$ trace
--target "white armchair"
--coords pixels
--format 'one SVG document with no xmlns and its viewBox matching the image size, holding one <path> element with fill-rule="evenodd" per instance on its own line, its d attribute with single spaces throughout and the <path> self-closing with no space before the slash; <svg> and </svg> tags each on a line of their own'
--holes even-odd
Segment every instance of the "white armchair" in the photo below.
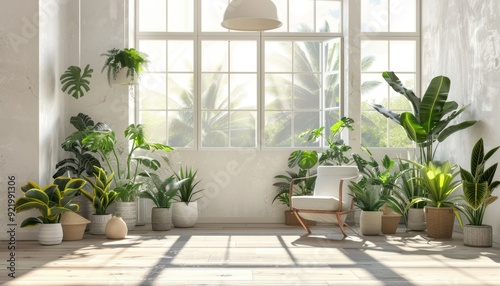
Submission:
<svg viewBox="0 0 500 286">
<path fill-rule="evenodd" d="M 311 234 L 310 228 L 304 223 L 303 219 L 321 222 L 337 223 L 345 238 L 347 235 L 343 227 L 346 226 L 352 230 L 350 226 L 345 223 L 345 218 L 349 212 L 355 212 L 353 199 L 349 194 L 350 191 L 348 185 L 350 181 L 358 181 L 361 177 L 356 166 L 319 166 L 317 170 L 317 177 L 313 196 L 293 196 L 294 183 L 302 178 L 292 180 L 290 188 L 290 208 L 306 231 Z"/>
</svg>

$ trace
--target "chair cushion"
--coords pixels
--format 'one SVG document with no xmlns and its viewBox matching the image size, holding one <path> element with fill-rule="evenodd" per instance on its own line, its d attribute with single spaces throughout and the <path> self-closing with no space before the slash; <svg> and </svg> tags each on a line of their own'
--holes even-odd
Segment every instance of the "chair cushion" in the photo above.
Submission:
<svg viewBox="0 0 500 286">
<path fill-rule="evenodd" d="M 338 210 L 339 204 L 338 198 L 331 196 L 292 196 L 292 204 L 293 208 L 298 209 L 324 210 L 332 210 L 330 211 Z M 350 206 L 344 202 L 343 205 L 343 210 L 347 210 Z"/>
</svg>

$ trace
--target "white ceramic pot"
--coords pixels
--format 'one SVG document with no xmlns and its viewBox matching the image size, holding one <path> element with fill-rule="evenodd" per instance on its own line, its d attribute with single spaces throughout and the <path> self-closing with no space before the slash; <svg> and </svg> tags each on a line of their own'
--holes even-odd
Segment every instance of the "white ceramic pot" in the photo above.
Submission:
<svg viewBox="0 0 500 286">
<path fill-rule="evenodd" d="M 172 221 L 175 227 L 184 228 L 193 227 L 198 219 L 198 206 L 197 202 L 189 202 L 189 204 L 182 202 L 175 202 L 172 206 Z"/>
<path fill-rule="evenodd" d="M 363 235 L 379 235 L 379 234 L 381 230 L 382 216 L 383 212 L 379 211 L 361 211 L 360 220 L 360 230 Z"/>
<path fill-rule="evenodd" d="M 424 209 L 422 208 L 409 208 L 408 211 L 408 229 L 414 231 L 424 231 L 426 228 L 426 223 Z"/>
<path fill-rule="evenodd" d="M 105 228 L 108 222 L 111 218 L 111 214 L 99 215 L 93 214 L 91 218 L 90 229 L 90 233 L 93 234 L 105 234 Z"/>
<path fill-rule="evenodd" d="M 41 224 L 39 229 L 38 236 L 38 240 L 41 245 L 56 245 L 61 243 L 63 238 L 63 234 L 62 225 L 59 223 L 53 223 L 49 224 Z"/>
</svg>

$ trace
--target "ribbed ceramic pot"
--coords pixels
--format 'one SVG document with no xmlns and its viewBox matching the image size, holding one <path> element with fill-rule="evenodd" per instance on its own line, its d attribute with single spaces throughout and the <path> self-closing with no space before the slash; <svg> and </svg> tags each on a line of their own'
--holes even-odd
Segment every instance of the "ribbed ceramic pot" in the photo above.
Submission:
<svg viewBox="0 0 500 286">
<path fill-rule="evenodd" d="M 166 231 L 171 229 L 172 225 L 172 209 L 170 208 L 163 208 L 153 207 L 152 210 L 151 217 L 152 225 L 152 229 L 155 231 Z"/>
<path fill-rule="evenodd" d="M 56 245 L 61 243 L 63 238 L 63 234 L 62 225 L 59 223 L 53 223 L 49 224 L 40 224 L 40 227 L 38 233 L 38 240 L 41 245 Z"/>
<path fill-rule="evenodd" d="M 463 232 L 463 238 L 465 246 L 480 247 L 492 247 L 493 240 L 492 239 L 492 225 L 479 225 L 481 226 L 473 225 L 464 225 Z"/>
<path fill-rule="evenodd" d="M 172 220 L 174 227 L 185 228 L 193 227 L 197 221 L 198 217 L 198 206 L 197 202 L 190 202 L 187 204 L 184 202 L 176 202 L 172 204 Z"/>
<path fill-rule="evenodd" d="M 93 234 L 105 234 L 105 228 L 108 222 L 111 218 L 111 214 L 99 215 L 93 214 L 91 217 L 90 229 L 90 233 Z"/>
<path fill-rule="evenodd" d="M 116 208 L 116 212 L 123 220 L 126 223 L 128 230 L 133 230 L 135 227 L 137 223 L 137 202 L 135 201 L 133 202 L 116 202 L 115 204 Z"/>
<path fill-rule="evenodd" d="M 371 236 L 374 235 L 379 235 L 380 231 L 381 231 L 382 215 L 383 213 L 380 211 L 361 211 L 360 220 L 360 230 L 363 235 Z"/>
</svg>

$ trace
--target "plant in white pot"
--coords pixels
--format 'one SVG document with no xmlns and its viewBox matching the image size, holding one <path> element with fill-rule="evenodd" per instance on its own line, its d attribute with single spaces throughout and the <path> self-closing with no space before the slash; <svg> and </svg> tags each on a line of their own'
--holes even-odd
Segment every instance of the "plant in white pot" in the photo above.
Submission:
<svg viewBox="0 0 500 286">
<path fill-rule="evenodd" d="M 186 180 L 186 179 L 178 181 L 175 175 L 170 176 L 164 180 L 161 180 L 157 174 L 145 171 L 139 174 L 148 179 L 141 192 L 139 192 L 139 197 L 151 200 L 155 205 L 152 209 L 151 215 L 152 229 L 156 231 L 163 231 L 170 230 L 172 226 L 172 211 L 171 207 L 174 199 L 182 185 Z"/>
<path fill-rule="evenodd" d="M 111 214 L 107 212 L 109 206 L 110 206 L 117 200 L 118 193 L 111 189 L 111 184 L 114 176 L 113 172 L 108 176 L 104 169 L 95 166 L 96 172 L 94 180 L 90 178 L 86 177 L 86 180 L 91 184 L 93 191 L 89 192 L 82 190 L 83 195 L 92 202 L 94 212 L 91 218 L 90 229 L 90 234 L 105 234 L 105 228 L 107 223 L 111 218 Z"/>
<path fill-rule="evenodd" d="M 40 211 L 40 216 L 36 217 L 28 217 L 21 223 L 21 227 L 32 227 L 40 224 L 38 236 L 39 243 L 43 245 L 48 245 L 61 244 L 63 237 L 63 230 L 60 222 L 61 214 L 68 212 L 73 212 L 78 211 L 79 206 L 71 202 L 77 192 L 79 192 L 85 184 L 84 179 L 61 177 L 55 178 L 52 184 L 42 187 L 31 181 L 20 188 L 24 195 L 15 201 L 15 211 L 18 213 L 34 209 Z"/>
<path fill-rule="evenodd" d="M 174 173 L 178 181 L 185 181 L 180 186 L 178 193 L 172 206 L 172 221 L 175 227 L 193 227 L 198 219 L 198 204 L 196 200 L 200 198 L 195 196 L 203 190 L 201 189 L 195 190 L 200 181 L 196 181 L 197 170 L 195 171 L 191 168 L 185 167 L 183 170 L 182 166 L 179 171 Z"/>
<path fill-rule="evenodd" d="M 470 224 L 464 225 L 464 245 L 468 246 L 487 247 L 492 247 L 492 229 L 491 225 L 484 225 L 483 220 L 486 209 L 490 204 L 497 200 L 498 196 L 492 196 L 492 191 L 500 185 L 500 181 L 494 181 L 494 178 L 498 163 L 494 164 L 486 168 L 486 163 L 500 147 L 498 146 L 485 153 L 483 140 L 482 138 L 477 141 L 472 150 L 470 165 L 470 171 L 460 168 L 460 173 L 462 181 L 463 196 L 460 197 L 465 201 L 456 204 L 457 207 L 465 216 Z"/>
<path fill-rule="evenodd" d="M 108 83 L 111 85 L 112 83 L 119 84 L 131 85 L 136 83 L 140 75 L 144 70 L 148 64 L 147 55 L 133 48 L 117 49 L 114 48 L 101 55 L 107 57 L 101 72 L 107 70 Z"/>
</svg>

